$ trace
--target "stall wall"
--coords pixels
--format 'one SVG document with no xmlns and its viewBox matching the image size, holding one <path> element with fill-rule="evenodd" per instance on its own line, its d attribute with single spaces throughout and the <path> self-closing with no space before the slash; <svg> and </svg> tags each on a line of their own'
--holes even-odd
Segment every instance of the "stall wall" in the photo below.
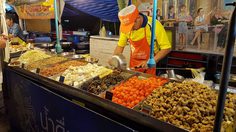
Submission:
<svg viewBox="0 0 236 132">
<path fill-rule="evenodd" d="M 51 32 L 51 25 L 50 20 L 42 20 L 32 19 L 28 19 L 24 21 L 26 21 L 26 29 L 27 31 L 38 32 L 42 32 L 46 33 Z"/>
</svg>

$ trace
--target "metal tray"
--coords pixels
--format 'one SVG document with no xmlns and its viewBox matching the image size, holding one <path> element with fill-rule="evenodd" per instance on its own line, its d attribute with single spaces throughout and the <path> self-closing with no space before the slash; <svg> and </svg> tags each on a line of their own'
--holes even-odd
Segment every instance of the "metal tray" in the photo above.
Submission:
<svg viewBox="0 0 236 132">
<path fill-rule="evenodd" d="M 106 75 L 104 78 L 101 78 L 97 77 L 87 81 L 88 82 L 83 83 L 81 87 L 81 89 L 88 92 L 98 96 L 101 97 L 105 96 L 104 95 L 104 92 L 114 86 L 114 85 L 110 85 L 107 89 L 97 94 L 96 94 L 92 92 L 90 92 L 86 90 L 89 84 L 90 85 L 92 82 L 97 81 L 102 81 L 105 77 L 106 79 Z M 129 78 L 135 74 L 127 73 L 129 72 L 120 71 L 122 72 L 118 75 L 120 75 L 125 79 L 123 80 L 122 81 L 118 83 L 119 84 L 124 81 L 124 80 Z M 112 73 L 108 75 L 107 76 L 114 74 Z M 117 85 L 116 83 L 115 86 L 116 85 Z"/>
<path fill-rule="evenodd" d="M 143 114 L 144 114 L 156 120 L 160 120 L 155 118 L 151 116 L 150 115 L 148 109 L 152 110 L 151 109 L 152 107 L 148 105 L 145 105 L 143 110 L 142 106 L 143 104 L 143 103 L 147 98 L 147 97 L 152 95 L 153 91 L 152 93 L 145 98 L 145 99 L 140 102 L 134 107 L 132 109 L 142 113 Z M 163 85 L 163 86 L 167 85 L 169 83 L 175 81 L 173 80 L 168 80 L 170 81 Z M 224 129 L 226 130 L 231 130 L 231 126 L 229 126 Z M 236 91 L 234 89 L 234 92 L 230 91 L 227 92 L 229 93 L 234 93 L 234 95 Z M 187 131 L 189 131 L 183 128 L 181 128 L 177 126 L 175 127 L 177 127 L 183 130 Z M 172 125 L 175 126 L 175 125 L 171 123 L 168 124 Z M 214 89 L 214 88 L 212 89 L 218 91 L 218 89 Z"/>
<path fill-rule="evenodd" d="M 85 82 L 93 80 L 95 78 L 97 78 L 97 76 L 93 76 L 95 77 L 91 76 L 90 78 L 90 75 L 87 79 L 86 77 L 86 81 L 81 81 L 83 82 L 78 85 L 75 85 L 73 81 L 72 84 L 69 86 L 72 86 L 76 88 L 79 88 L 80 90 L 80 88 Z M 57 74 L 49 77 L 48 78 L 53 80 L 60 81 L 56 78 L 59 78 L 61 75 L 62 77 L 62 75 L 65 71 L 62 72 Z M 87 63 L 88 62 L 84 61 L 78 60 L 78 61 Z M 70 61 L 72 60 L 67 60 Z M 63 63 L 65 63 L 64 61 Z M 60 64 L 59 62 L 58 64 Z M 65 82 L 64 84 L 66 84 Z"/>
<path fill-rule="evenodd" d="M 36 47 L 49 49 L 54 47 L 56 45 L 52 43 L 34 43 L 35 48 Z"/>
<path fill-rule="evenodd" d="M 81 86 L 82 87 L 83 84 L 84 86 L 84 83 L 87 83 L 89 80 L 89 82 L 95 79 L 96 78 L 100 78 L 97 76 L 94 77 L 92 77 L 86 78 L 86 81 L 84 82 L 85 81 L 81 81 L 79 84 L 75 85 L 75 82 L 72 82 L 72 84 L 66 84 L 65 82 L 61 82 L 62 83 L 66 85 L 71 86 L 75 89 L 80 90 L 78 89 L 82 90 Z M 48 78 L 58 82 L 60 82 L 60 78 L 61 77 L 63 73 L 59 73 L 59 74 L 49 77 Z"/>
<path fill-rule="evenodd" d="M 101 94 L 100 97 L 105 98 L 105 95 L 107 91 L 110 92 L 115 88 L 115 86 L 118 86 L 122 83 L 125 83 L 126 82 L 131 78 L 135 76 L 139 76 L 137 77 L 141 79 L 146 79 L 150 77 L 153 77 L 153 75 L 142 73 L 138 73 L 140 72 L 137 73 L 129 78 L 124 80 L 124 81 L 116 85 L 113 87 L 110 88 Z M 137 104 L 131 109 L 137 109 L 140 103 L 144 101 L 148 96 L 152 94 L 152 91 L 151 93 Z M 156 77 L 159 78 L 167 79 L 167 81 L 164 85 L 168 84 L 170 81 L 169 79 L 161 77 Z"/>
<path fill-rule="evenodd" d="M 73 61 L 69 59 L 69 60 L 64 61 L 50 65 L 46 67 L 43 68 L 47 68 L 54 67 L 56 65 L 65 63 L 71 61 Z M 64 71 L 60 73 L 57 73 L 57 74 L 47 77 L 49 76 L 45 76 L 45 77 L 49 78 L 53 76 L 56 76 L 63 73 Z M 79 60 L 75 60 L 78 61 L 82 62 L 87 63 L 87 62 Z M 42 76 L 43 76 L 45 75 L 39 74 Z"/>
<path fill-rule="evenodd" d="M 59 63 L 68 61 L 68 59 L 66 58 L 64 59 L 67 59 L 59 62 L 54 63 L 53 61 L 51 64 L 42 65 L 39 67 L 33 68 L 33 69 L 28 67 L 28 65 L 32 64 L 31 63 L 27 64 L 26 69 L 31 71 L 32 70 L 36 70 L 34 69 L 40 68 L 40 69 L 52 66 Z M 40 60 L 39 60 L 35 62 L 32 63 L 42 62 L 49 59 L 53 57 L 58 57 L 56 56 L 51 56 L 51 57 Z"/>
<path fill-rule="evenodd" d="M 141 101 L 136 105 L 133 107 L 134 110 L 141 111 L 141 104 L 146 100 L 148 96 L 152 95 L 153 91 L 152 91 L 146 98 Z M 166 85 L 169 84 L 169 83 L 174 81 L 175 80 L 171 80 L 167 78 L 164 79 L 167 79 L 167 82 L 163 85 L 161 87 Z M 165 77 L 161 77 L 159 78 L 163 78 Z M 157 89 L 157 88 L 156 87 L 156 89 Z M 159 89 L 159 88 L 158 87 L 158 89 Z M 155 90 L 155 89 L 154 88 L 154 90 Z"/>
<path fill-rule="evenodd" d="M 10 63 L 9 61 L 8 66 L 15 67 L 19 67 L 23 64 L 19 61 L 18 62 L 18 57 L 16 58 L 10 58 Z"/>
<path fill-rule="evenodd" d="M 10 58 L 15 58 L 19 57 L 28 50 L 22 50 L 24 51 L 12 52 L 10 54 Z"/>
<path fill-rule="evenodd" d="M 98 63 L 99 59 L 90 57 L 89 58 L 85 58 L 85 62 L 86 61 L 90 63 Z"/>
</svg>

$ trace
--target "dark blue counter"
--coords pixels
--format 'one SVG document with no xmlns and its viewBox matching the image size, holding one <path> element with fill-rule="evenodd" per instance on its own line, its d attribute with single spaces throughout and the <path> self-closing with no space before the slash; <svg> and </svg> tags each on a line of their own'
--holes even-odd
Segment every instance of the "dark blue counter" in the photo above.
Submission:
<svg viewBox="0 0 236 132">
<path fill-rule="evenodd" d="M 183 131 L 183 130 L 164 122 L 152 118 L 147 115 L 131 109 L 126 108 L 88 93 L 60 83 L 56 82 L 19 68 L 4 66 L 4 80 L 3 89 L 6 108 L 10 121 L 11 127 L 16 131 L 31 131 L 42 132 L 46 131 L 55 132 L 104 132 L 112 131 L 116 132 L 145 131 L 151 132 L 152 131 Z"/>
</svg>

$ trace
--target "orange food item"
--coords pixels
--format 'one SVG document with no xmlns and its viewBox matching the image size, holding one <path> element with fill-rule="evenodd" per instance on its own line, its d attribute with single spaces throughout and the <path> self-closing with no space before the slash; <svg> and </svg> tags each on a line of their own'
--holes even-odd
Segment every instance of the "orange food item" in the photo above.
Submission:
<svg viewBox="0 0 236 132">
<path fill-rule="evenodd" d="M 115 103 L 122 105 L 129 108 L 132 108 L 147 97 L 153 90 L 163 85 L 167 82 L 167 79 L 163 78 L 153 77 L 151 77 L 147 79 L 140 79 L 136 76 L 134 76 L 127 81 L 113 88 L 115 89 L 112 90 L 113 96 L 112 101 Z"/>
</svg>

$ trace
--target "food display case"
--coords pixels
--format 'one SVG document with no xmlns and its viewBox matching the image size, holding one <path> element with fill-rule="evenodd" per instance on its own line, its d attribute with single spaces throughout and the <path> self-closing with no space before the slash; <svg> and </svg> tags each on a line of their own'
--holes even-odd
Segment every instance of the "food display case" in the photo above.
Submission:
<svg viewBox="0 0 236 132">
<path fill-rule="evenodd" d="M 176 82 L 167 78 L 156 77 L 146 74 L 126 70 L 112 69 L 86 61 L 89 59 L 79 58 L 76 59 L 71 56 L 63 56 L 36 50 L 29 50 L 9 64 L 5 63 L 4 70 L 4 94 L 5 102 L 10 121 L 11 126 L 14 130 L 25 131 L 49 131 L 53 130 L 82 131 L 169 131 L 213 131 L 217 95 L 217 91 L 202 84 L 190 81 Z M 232 131 L 236 107 L 236 95 L 228 92 L 222 129 L 226 131 Z M 11 65 L 13 64 L 18 61 L 18 65 Z"/>
</svg>

